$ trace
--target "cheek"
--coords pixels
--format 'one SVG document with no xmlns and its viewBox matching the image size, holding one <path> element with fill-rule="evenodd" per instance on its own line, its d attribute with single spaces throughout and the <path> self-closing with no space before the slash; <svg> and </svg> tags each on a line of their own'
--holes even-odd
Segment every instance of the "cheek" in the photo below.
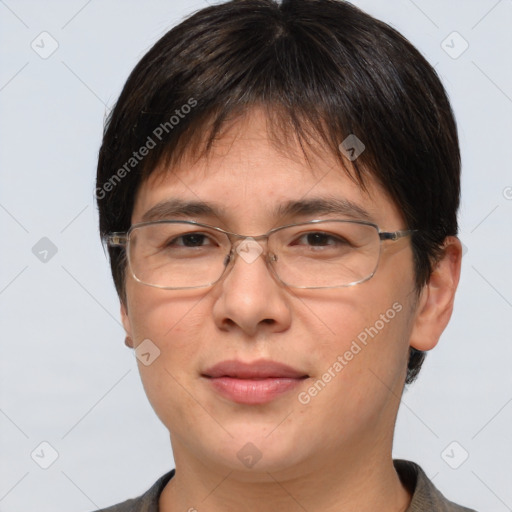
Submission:
<svg viewBox="0 0 512 512">
<path fill-rule="evenodd" d="M 380 291 L 374 284 L 371 291 L 362 286 L 359 290 L 354 289 L 329 300 L 308 302 L 309 309 L 317 316 L 316 322 L 319 326 L 316 337 L 309 331 L 309 346 L 302 348 L 309 353 L 315 370 L 303 401 L 310 399 L 310 405 L 319 412 L 328 411 L 340 421 L 354 421 L 354 427 L 371 420 L 382 411 L 383 405 L 400 395 L 404 380 L 408 354 L 409 306 L 404 295 L 399 290 L 383 287 Z M 313 325 L 311 313 L 308 318 L 303 318 L 304 325 Z M 363 299 L 371 296 L 372 300 Z"/>
<path fill-rule="evenodd" d="M 190 381 L 199 369 L 198 357 L 204 344 L 204 321 L 206 313 L 202 302 L 197 296 L 184 297 L 182 293 L 177 300 L 170 292 L 147 289 L 131 295 L 131 312 L 130 319 L 136 345 L 149 338 L 157 348 L 159 355 L 151 364 L 146 366 L 139 359 L 138 366 L 143 386 L 151 405 L 162 422 L 166 425 L 174 425 L 176 417 L 180 418 L 179 427 L 185 432 L 193 426 L 188 423 L 195 421 L 189 412 L 197 407 L 195 400 L 186 390 L 190 389 Z"/>
<path fill-rule="evenodd" d="M 137 288 L 130 296 L 129 308 L 132 331 L 136 347 L 145 340 L 149 340 L 155 345 L 158 356 L 151 365 L 145 366 L 140 360 L 138 363 L 143 383 L 150 398 L 163 394 L 174 394 L 166 389 L 162 389 L 162 383 L 166 382 L 165 387 L 176 385 L 175 379 L 181 381 L 184 374 L 192 374 L 196 369 L 194 365 L 201 348 L 204 338 L 204 320 L 206 315 L 201 300 L 197 295 L 186 297 L 181 294 L 179 298 L 173 297 L 172 292 L 164 290 L 143 289 Z"/>
<path fill-rule="evenodd" d="M 129 307 L 131 312 L 130 317 L 131 326 L 136 342 L 149 338 L 164 349 L 171 344 L 175 348 L 186 347 L 198 343 L 198 337 L 194 335 L 204 322 L 204 312 L 200 313 L 202 297 L 195 293 L 186 295 L 182 293 L 178 296 L 171 291 L 153 289 L 146 287 L 135 288 L 130 296 Z"/>
<path fill-rule="evenodd" d="M 352 329 L 353 336 L 338 338 L 322 356 L 324 362 L 321 372 L 312 379 L 311 385 L 306 391 L 310 399 L 308 415 L 314 426 L 319 420 L 323 435 L 333 446 L 349 438 L 353 442 L 371 437 L 377 442 L 386 431 L 383 425 L 392 425 L 398 408 L 405 377 L 407 348 L 403 341 L 403 320 L 396 317 L 379 330 L 382 325 L 374 320 L 363 330 Z"/>
<path fill-rule="evenodd" d="M 389 337 L 395 340 L 403 338 L 404 319 L 407 315 L 407 308 L 405 304 L 405 295 L 395 286 L 368 281 L 356 287 L 337 290 L 327 290 L 320 296 L 302 296 L 295 309 L 295 322 L 301 324 L 301 330 L 307 335 L 303 338 L 307 345 L 302 348 L 312 354 L 312 359 L 318 358 L 326 363 L 326 357 L 335 357 L 348 351 L 357 344 L 362 348 L 360 353 L 366 352 L 365 348 L 383 338 Z M 359 354 L 356 346 L 352 351 Z M 394 341 L 391 346 L 397 346 Z"/>
</svg>

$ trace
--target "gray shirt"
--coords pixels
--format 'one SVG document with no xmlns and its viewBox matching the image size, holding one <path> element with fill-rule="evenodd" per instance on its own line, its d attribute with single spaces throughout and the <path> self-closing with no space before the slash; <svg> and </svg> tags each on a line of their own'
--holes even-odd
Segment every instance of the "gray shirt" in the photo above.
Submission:
<svg viewBox="0 0 512 512">
<path fill-rule="evenodd" d="M 412 500 L 410 505 L 406 512 L 475 512 L 474 510 L 460 506 L 448 500 L 439 492 L 428 478 L 420 466 L 413 462 L 399 459 L 395 459 L 393 462 L 400 479 L 404 485 L 412 494 Z M 159 512 L 158 504 L 160 495 L 166 485 L 175 474 L 175 470 L 173 470 L 163 476 L 145 493 L 141 496 L 135 499 L 131 499 L 120 504 L 102 510 L 101 512 Z"/>
</svg>

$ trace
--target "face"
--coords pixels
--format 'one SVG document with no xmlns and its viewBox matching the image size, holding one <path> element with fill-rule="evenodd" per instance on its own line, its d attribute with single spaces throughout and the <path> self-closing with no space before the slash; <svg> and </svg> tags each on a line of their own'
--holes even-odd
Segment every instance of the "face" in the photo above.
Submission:
<svg viewBox="0 0 512 512">
<path fill-rule="evenodd" d="M 140 284 L 127 272 L 127 305 L 122 307 L 123 324 L 137 347 L 146 338 L 157 346 L 161 355 L 148 366 L 138 362 L 142 381 L 152 406 L 170 432 L 176 462 L 193 461 L 211 469 L 222 467 L 237 472 L 241 478 L 257 478 L 257 470 L 295 474 L 360 458 L 363 454 L 390 451 L 394 422 L 405 378 L 415 299 L 412 252 L 409 237 L 383 244 L 378 270 L 370 280 L 350 287 L 321 290 L 288 288 L 272 275 L 263 255 L 250 263 L 239 257 L 215 286 L 193 290 L 164 290 Z M 313 158 L 309 167 L 296 146 L 295 151 L 281 151 L 268 138 L 264 115 L 256 110 L 222 136 L 207 159 L 184 160 L 170 172 L 152 176 L 138 191 L 131 223 L 141 222 L 144 213 L 160 202 L 173 199 L 214 203 L 222 208 L 214 215 L 188 215 L 179 219 L 198 221 L 249 236 L 260 235 L 277 226 L 316 219 L 349 219 L 349 212 L 276 217 L 273 212 L 283 203 L 316 199 L 343 199 L 359 205 L 384 232 L 406 228 L 399 211 L 376 182 L 370 182 L 366 193 L 331 158 Z M 232 363 L 215 374 L 214 366 L 227 361 Z"/>
</svg>

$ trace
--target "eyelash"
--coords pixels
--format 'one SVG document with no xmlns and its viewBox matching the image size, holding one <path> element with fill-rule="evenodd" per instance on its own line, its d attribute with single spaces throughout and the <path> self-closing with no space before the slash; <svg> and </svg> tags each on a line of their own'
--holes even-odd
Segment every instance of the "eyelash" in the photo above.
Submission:
<svg viewBox="0 0 512 512">
<path fill-rule="evenodd" d="M 328 241 L 334 241 L 334 244 L 328 243 L 321 245 L 315 245 L 311 243 L 305 245 L 312 247 L 324 247 L 329 245 L 342 244 L 346 244 L 350 245 L 347 240 L 325 232 L 319 231 L 313 231 L 300 234 L 293 240 L 294 243 L 291 245 L 297 245 L 295 242 L 305 238 L 311 236 L 315 235 L 319 235 L 322 237 L 326 237 Z M 181 239 L 183 241 L 188 237 L 203 237 L 206 239 L 212 240 L 212 237 L 207 234 L 200 232 L 189 232 L 191 233 L 186 233 L 167 241 L 163 246 L 168 247 L 175 245 L 182 247 L 192 247 L 185 244 L 186 243 L 174 244 L 176 241 Z M 201 245 L 194 245 L 194 247 L 205 247 L 202 243 Z"/>
</svg>

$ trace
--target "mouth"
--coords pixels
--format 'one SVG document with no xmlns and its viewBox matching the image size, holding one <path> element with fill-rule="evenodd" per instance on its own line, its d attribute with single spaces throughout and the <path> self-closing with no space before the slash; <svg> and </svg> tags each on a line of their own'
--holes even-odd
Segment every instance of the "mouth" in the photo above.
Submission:
<svg viewBox="0 0 512 512">
<path fill-rule="evenodd" d="M 206 370 L 202 375 L 215 392 L 233 402 L 243 404 L 258 405 L 267 403 L 286 393 L 290 392 L 310 376 L 285 364 L 267 360 L 261 360 L 250 363 L 246 363 L 239 361 L 232 360 L 222 362 Z"/>
</svg>

